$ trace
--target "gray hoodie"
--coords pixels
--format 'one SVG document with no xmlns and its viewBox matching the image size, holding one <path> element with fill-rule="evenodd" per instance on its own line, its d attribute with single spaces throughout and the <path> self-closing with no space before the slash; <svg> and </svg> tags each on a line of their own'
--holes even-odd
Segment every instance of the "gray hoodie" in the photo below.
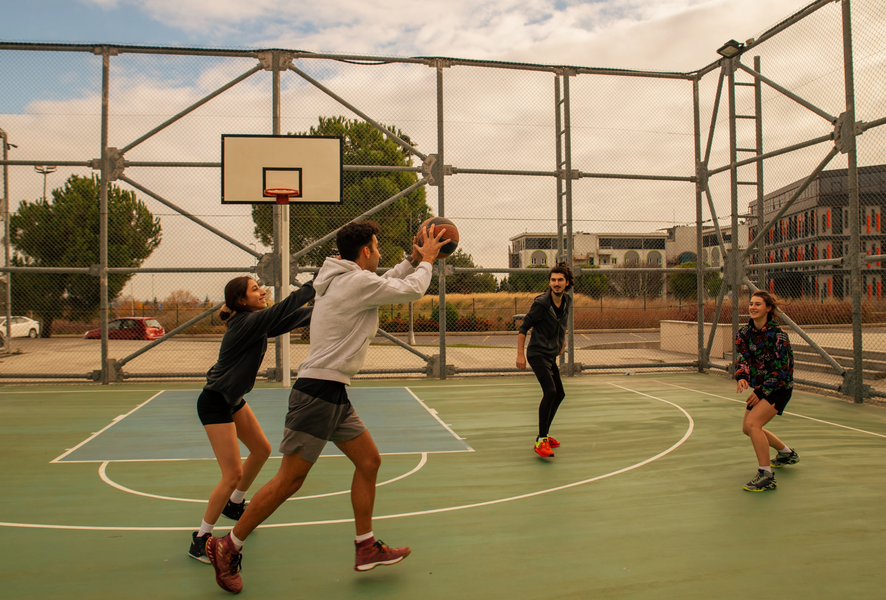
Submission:
<svg viewBox="0 0 886 600">
<path fill-rule="evenodd" d="M 405 303 L 419 300 L 428 289 L 431 279 L 431 263 L 423 262 L 415 269 L 405 260 L 381 276 L 363 269 L 354 262 L 335 258 L 327 258 L 314 280 L 315 304 L 311 321 L 309 356 L 299 365 L 298 377 L 335 381 L 350 384 L 350 378 L 360 370 L 365 360 L 369 345 L 378 328 L 378 308 L 383 305 Z"/>
</svg>

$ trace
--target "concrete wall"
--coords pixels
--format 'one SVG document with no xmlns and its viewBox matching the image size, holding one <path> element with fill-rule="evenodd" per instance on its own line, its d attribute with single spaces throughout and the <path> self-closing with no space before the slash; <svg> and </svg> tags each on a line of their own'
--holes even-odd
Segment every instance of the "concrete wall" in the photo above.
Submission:
<svg viewBox="0 0 886 600">
<path fill-rule="evenodd" d="M 661 350 L 689 354 L 697 356 L 698 352 L 698 324 L 694 322 L 688 322 L 668 320 L 662 320 L 660 330 Z M 731 325 L 727 324 L 718 324 L 711 352 L 711 358 L 721 358 L 732 359 Z M 710 334 L 711 323 L 704 323 L 704 344 L 706 344 Z"/>
</svg>

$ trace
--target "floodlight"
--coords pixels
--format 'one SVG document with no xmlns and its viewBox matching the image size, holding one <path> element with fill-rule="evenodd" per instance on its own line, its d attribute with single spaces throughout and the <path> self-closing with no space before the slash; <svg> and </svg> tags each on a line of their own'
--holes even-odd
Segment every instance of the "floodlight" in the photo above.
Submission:
<svg viewBox="0 0 886 600">
<path fill-rule="evenodd" d="M 733 39 L 732 39 L 727 42 L 720 48 L 717 51 L 717 53 L 726 58 L 732 58 L 740 53 L 744 49 L 744 45 L 740 43 Z"/>
</svg>

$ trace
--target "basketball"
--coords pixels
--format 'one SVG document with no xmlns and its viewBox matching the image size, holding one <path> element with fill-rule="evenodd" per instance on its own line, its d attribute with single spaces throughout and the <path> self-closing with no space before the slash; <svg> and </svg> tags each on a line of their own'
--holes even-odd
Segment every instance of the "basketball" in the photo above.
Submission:
<svg viewBox="0 0 886 600">
<path fill-rule="evenodd" d="M 449 239 L 450 241 L 441 248 L 438 258 L 442 259 L 447 257 L 454 253 L 458 246 L 459 240 L 459 233 L 457 228 L 453 222 L 448 219 L 440 217 L 435 217 L 422 222 L 420 230 L 433 225 L 435 226 L 434 236 L 440 232 L 441 228 L 445 230 L 444 235 L 439 239 L 444 240 Z"/>
</svg>

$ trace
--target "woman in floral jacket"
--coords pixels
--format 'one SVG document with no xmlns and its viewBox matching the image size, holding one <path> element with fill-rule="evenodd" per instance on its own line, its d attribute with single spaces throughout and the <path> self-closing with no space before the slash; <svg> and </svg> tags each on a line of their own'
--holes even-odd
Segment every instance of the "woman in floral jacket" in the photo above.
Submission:
<svg viewBox="0 0 886 600">
<path fill-rule="evenodd" d="M 764 427 L 776 414 L 782 414 L 791 397 L 793 385 L 793 355 L 789 339 L 775 320 L 776 302 L 772 295 L 764 291 L 757 291 L 752 295 L 749 306 L 750 320 L 736 335 L 735 376 L 737 383 L 737 394 L 752 387 L 752 392 L 746 401 L 747 406 L 741 431 L 751 439 L 758 462 L 758 472 L 752 480 L 743 486 L 746 491 L 759 492 L 776 488 L 776 480 L 771 468 L 799 463 L 800 456 Z M 777 451 L 775 458 L 770 459 L 769 446 Z"/>
</svg>

